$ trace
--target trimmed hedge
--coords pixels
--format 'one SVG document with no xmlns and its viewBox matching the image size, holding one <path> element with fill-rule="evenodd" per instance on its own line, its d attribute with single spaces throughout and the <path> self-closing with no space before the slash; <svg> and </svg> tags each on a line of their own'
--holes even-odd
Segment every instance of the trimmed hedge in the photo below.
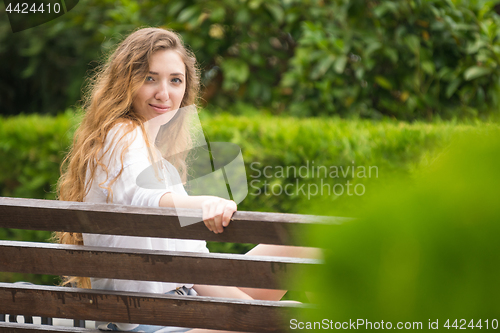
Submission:
<svg viewBox="0 0 500 333">
<path fill-rule="evenodd" d="M 35 115 L 0 118 L 0 154 L 2 158 L 0 162 L 0 194 L 4 196 L 30 198 L 55 199 L 55 185 L 59 175 L 59 168 L 71 141 L 76 121 L 71 112 L 54 117 Z"/>
<path fill-rule="evenodd" d="M 421 165 L 428 164 L 434 157 L 437 148 L 445 147 L 453 135 L 473 130 L 498 126 L 484 123 L 459 124 L 447 122 L 433 124 L 396 122 L 389 121 L 377 122 L 366 120 L 348 120 L 337 118 L 306 119 L 266 117 L 235 117 L 225 113 L 212 118 L 208 117 L 202 123 L 211 141 L 228 141 L 238 144 L 242 149 L 246 165 L 249 185 L 249 196 L 240 205 L 240 209 L 246 210 L 269 211 L 294 213 L 300 211 L 301 203 L 319 198 L 320 193 L 314 195 L 315 184 L 319 186 L 326 183 L 331 185 L 329 198 L 338 205 L 347 206 L 359 204 L 363 196 L 345 194 L 336 196 L 331 187 L 337 184 L 343 184 L 345 191 L 347 180 L 352 184 L 363 184 L 368 193 L 372 183 L 383 182 L 392 177 L 411 174 Z M 275 195 L 281 187 L 284 191 L 286 185 L 293 195 Z M 367 172 L 364 178 L 361 173 L 363 166 Z M 306 188 L 311 189 L 310 195 L 304 194 Z M 372 177 L 368 174 L 370 167 L 377 167 L 372 169 Z M 268 184 L 267 195 L 264 188 L 266 180 Z M 352 166 L 356 167 L 354 177 L 352 173 Z M 326 167 L 328 171 L 326 175 L 322 167 Z M 305 185 L 302 191 L 298 190 L 301 185 Z M 337 195 L 341 189 L 338 185 Z"/>
<path fill-rule="evenodd" d="M 454 134 L 488 128 L 497 128 L 497 125 L 480 123 L 474 124 L 434 123 L 375 122 L 364 120 L 347 120 L 332 118 L 301 119 L 266 116 L 238 117 L 226 114 L 211 116 L 201 110 L 202 125 L 210 141 L 223 141 L 236 143 L 241 147 L 246 166 L 249 186 L 249 195 L 239 206 L 239 210 L 297 213 L 307 203 L 320 198 L 320 188 L 328 183 L 330 194 L 327 199 L 339 207 L 352 207 L 363 203 L 363 198 L 373 190 L 372 184 L 380 183 L 402 174 L 412 174 L 435 157 L 436 148 L 446 146 Z M 56 117 L 34 115 L 5 118 L 0 119 L 0 196 L 50 199 L 55 199 L 55 185 L 59 176 L 59 166 L 70 143 L 78 119 L 71 111 Z M 1 229 L 0 233 L 1 239 L 18 239 L 38 241 L 45 241 L 50 237 L 49 233 Z M 210 243 L 211 251 L 242 252 L 250 247 L 223 243 Z M 364 178 L 360 172 L 363 166 L 367 170 Z M 286 188 L 289 195 L 277 192 Z M 372 176 L 368 177 L 369 167 L 372 167 Z M 313 194 L 316 186 L 319 193 Z M 352 167 L 356 170 L 353 176 Z M 345 192 L 340 194 L 341 187 Z M 364 189 L 363 195 L 358 195 Z"/>
<path fill-rule="evenodd" d="M 210 141 L 224 141 L 236 143 L 241 147 L 246 164 L 248 181 L 272 179 L 282 184 L 299 180 L 307 183 L 324 177 L 324 169 L 320 169 L 321 177 L 317 177 L 317 167 L 324 166 L 328 168 L 327 178 L 331 180 L 352 179 L 352 174 L 343 176 L 340 167 L 345 171 L 348 166 L 362 167 L 377 166 L 380 178 L 393 173 L 410 173 L 420 161 L 421 157 L 426 156 L 436 147 L 445 145 L 453 134 L 474 129 L 495 126 L 482 123 L 457 124 L 448 122 L 429 124 L 385 121 L 377 122 L 366 120 L 348 120 L 336 118 L 299 119 L 268 116 L 234 116 L 227 114 L 209 115 L 201 110 L 200 115 L 204 129 Z M 78 118 L 72 111 L 54 117 L 35 115 L 0 118 L 0 176 L 0 196 L 54 199 L 60 164 L 70 144 Z M 240 205 L 246 210 L 297 212 L 296 201 L 301 197 L 285 198 L 278 196 L 271 200 L 263 199 L 251 195 Z M 296 177 L 293 176 L 293 169 L 288 170 L 289 178 L 278 174 L 279 167 L 296 167 Z M 330 177 L 332 167 L 338 167 L 339 178 Z M 266 177 L 261 171 L 267 166 L 266 175 L 273 174 L 271 178 Z M 308 165 L 308 169 L 300 172 L 299 168 Z"/>
</svg>

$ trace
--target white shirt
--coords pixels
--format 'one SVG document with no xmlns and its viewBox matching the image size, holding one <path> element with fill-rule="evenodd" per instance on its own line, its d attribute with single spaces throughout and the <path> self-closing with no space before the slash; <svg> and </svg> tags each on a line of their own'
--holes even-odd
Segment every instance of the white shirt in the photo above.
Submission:
<svg viewBox="0 0 500 333">
<path fill-rule="evenodd" d="M 152 187 L 164 187 L 160 189 L 148 189 L 137 185 L 137 176 L 152 165 L 141 129 L 137 127 L 131 132 L 125 135 L 120 143 L 115 142 L 126 133 L 125 125 L 116 125 L 109 133 L 105 141 L 103 151 L 107 154 L 100 160 L 107 166 L 109 175 L 108 180 L 102 167 L 98 165 L 89 192 L 85 198 L 85 202 L 105 203 L 108 192 L 105 188 L 118 174 L 121 168 L 121 156 L 123 149 L 126 149 L 123 159 L 123 172 L 111 186 L 113 195 L 112 200 L 113 204 L 159 207 L 160 198 L 166 193 L 170 192 L 182 195 L 188 195 L 183 186 L 178 173 L 174 166 L 164 159 L 158 164 L 165 166 L 162 171 L 163 183 Z M 205 241 L 195 240 L 185 240 L 165 238 L 156 238 L 91 234 L 83 234 L 84 245 L 91 246 L 116 247 L 132 249 L 161 250 L 175 251 L 198 252 L 209 253 Z M 154 293 L 164 293 L 184 285 L 189 288 L 193 286 L 192 284 L 177 283 L 91 278 L 92 289 L 99 289 Z M 153 182 L 158 182 L 162 179 L 153 176 Z M 101 188 L 98 184 L 103 184 Z M 129 142 L 130 146 L 126 148 Z"/>
</svg>

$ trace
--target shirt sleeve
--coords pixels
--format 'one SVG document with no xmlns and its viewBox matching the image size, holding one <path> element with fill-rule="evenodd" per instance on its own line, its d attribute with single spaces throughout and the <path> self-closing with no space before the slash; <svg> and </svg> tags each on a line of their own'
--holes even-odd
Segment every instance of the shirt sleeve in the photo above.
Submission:
<svg viewBox="0 0 500 333">
<path fill-rule="evenodd" d="M 147 145 L 142 132 L 138 126 L 132 132 L 124 134 L 124 126 L 122 126 L 115 131 L 110 131 L 109 139 L 112 143 L 104 147 L 111 146 L 108 163 L 109 176 L 108 182 L 112 181 L 122 170 L 120 174 L 111 187 L 113 191 L 113 203 L 140 206 L 158 207 L 160 199 L 165 193 L 172 192 L 172 183 L 171 178 L 175 177 L 174 170 L 165 168 L 162 160 L 154 161 L 155 147 Z M 120 136 L 122 138 L 118 143 L 117 140 Z"/>
</svg>

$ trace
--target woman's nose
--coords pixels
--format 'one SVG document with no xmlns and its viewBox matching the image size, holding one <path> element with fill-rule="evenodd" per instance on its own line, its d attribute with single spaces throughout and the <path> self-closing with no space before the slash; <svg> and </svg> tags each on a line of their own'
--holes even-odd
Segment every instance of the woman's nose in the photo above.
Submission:
<svg viewBox="0 0 500 333">
<path fill-rule="evenodd" d="M 159 87 L 158 91 L 156 92 L 155 99 L 162 101 L 167 101 L 169 98 L 168 86 L 166 83 L 162 83 Z"/>
</svg>

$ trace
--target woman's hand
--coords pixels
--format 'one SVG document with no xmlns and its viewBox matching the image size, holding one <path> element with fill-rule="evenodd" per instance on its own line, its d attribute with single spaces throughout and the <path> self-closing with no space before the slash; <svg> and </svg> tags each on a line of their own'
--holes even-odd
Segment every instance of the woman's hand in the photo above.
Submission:
<svg viewBox="0 0 500 333">
<path fill-rule="evenodd" d="M 237 211 L 237 206 L 234 201 L 216 197 L 205 200 L 202 204 L 203 220 L 208 229 L 213 232 L 217 234 L 223 232 L 223 228 L 229 225 L 233 213 Z"/>
<path fill-rule="evenodd" d="M 211 196 L 191 196 L 181 195 L 169 192 L 161 196 L 159 206 L 164 207 L 184 208 L 193 209 L 202 209 L 203 220 L 208 229 L 216 233 L 223 233 L 223 227 L 227 227 L 233 214 L 237 210 L 237 206 L 235 202 L 231 200 L 227 200 L 219 197 Z"/>
</svg>

